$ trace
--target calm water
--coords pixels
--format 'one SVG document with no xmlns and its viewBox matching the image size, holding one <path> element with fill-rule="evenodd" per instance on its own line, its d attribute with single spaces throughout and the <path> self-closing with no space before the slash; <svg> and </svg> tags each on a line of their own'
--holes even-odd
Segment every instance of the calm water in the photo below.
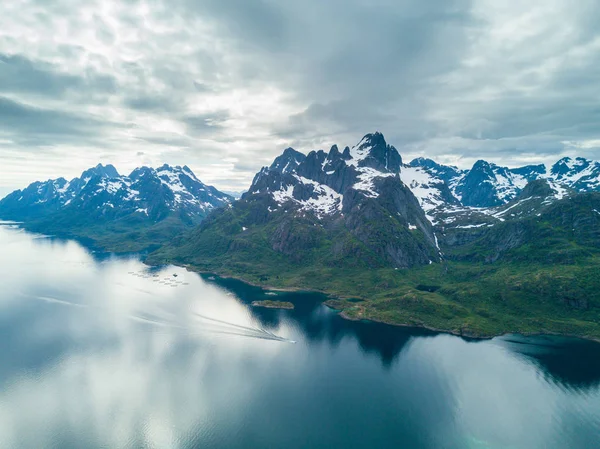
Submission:
<svg viewBox="0 0 600 449">
<path fill-rule="evenodd" d="M 254 308 L 249 305 L 252 300 L 275 298 L 259 289 L 234 281 L 213 281 L 171 266 L 151 272 L 135 258 L 117 258 L 90 252 L 76 243 L 34 236 L 5 225 L 0 231 L 0 447 L 19 448 L 359 448 L 501 448 L 587 449 L 600 447 L 600 344 L 552 337 L 542 338 L 503 337 L 489 341 L 467 341 L 456 337 L 370 323 L 345 321 L 321 304 L 322 297 L 312 294 L 279 294 L 278 298 L 293 302 L 297 309 L 289 311 Z"/>
</svg>

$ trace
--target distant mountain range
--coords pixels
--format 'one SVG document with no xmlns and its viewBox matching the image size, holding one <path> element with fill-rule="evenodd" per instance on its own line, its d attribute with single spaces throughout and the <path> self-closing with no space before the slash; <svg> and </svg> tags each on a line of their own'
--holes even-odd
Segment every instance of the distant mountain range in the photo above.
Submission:
<svg viewBox="0 0 600 449">
<path fill-rule="evenodd" d="M 33 183 L 24 189 L 13 192 L 0 201 L 0 218 L 25 221 L 28 228 L 47 233 L 87 238 L 114 249 L 140 249 L 145 246 L 161 244 L 170 236 L 187 228 L 199 224 L 212 209 L 229 204 L 233 201 L 232 197 L 202 183 L 188 167 L 164 165 L 156 169 L 145 167 L 137 168 L 127 176 L 120 175 L 113 165 L 98 165 L 83 172 L 81 176 L 68 181 L 63 178 Z"/>
<path fill-rule="evenodd" d="M 320 290 L 337 296 L 329 303 L 349 318 L 368 318 L 391 323 L 425 326 L 471 336 L 494 335 L 505 332 L 554 332 L 600 338 L 600 183 L 600 163 L 582 158 L 563 158 L 551 166 L 533 165 L 511 169 L 479 160 L 467 171 L 419 157 L 406 164 L 395 147 L 387 143 L 381 133 L 366 134 L 356 146 L 304 153 L 289 148 L 256 174 L 249 189 L 237 200 L 199 181 L 188 167 L 137 168 L 128 176 L 120 176 L 114 167 L 100 165 L 69 181 L 61 179 L 35 183 L 0 200 L 0 218 L 26 222 L 24 227 L 41 232 L 89 239 L 95 244 L 117 251 L 156 249 L 147 258 L 148 263 L 177 263 L 196 270 L 237 277 L 262 285 Z"/>
<path fill-rule="evenodd" d="M 511 169 L 481 160 L 477 161 L 470 170 L 460 170 L 455 167 L 441 165 L 429 159 L 422 158 L 414 159 L 404 171 L 403 180 L 409 185 L 414 182 L 421 187 L 425 188 L 429 185 L 436 185 L 442 182 L 450 189 L 453 196 L 464 206 L 483 207 L 492 207 L 507 203 L 517 197 L 529 182 L 539 179 L 544 179 L 558 191 L 570 190 L 578 192 L 600 191 L 600 162 L 580 158 L 572 159 L 567 157 L 560 160 L 550 167 L 543 165 L 532 165 Z M 438 201 L 432 202 L 436 205 L 442 204 Z M 416 168 L 415 173 L 409 168 Z M 427 195 L 421 199 L 426 200 Z"/>
</svg>

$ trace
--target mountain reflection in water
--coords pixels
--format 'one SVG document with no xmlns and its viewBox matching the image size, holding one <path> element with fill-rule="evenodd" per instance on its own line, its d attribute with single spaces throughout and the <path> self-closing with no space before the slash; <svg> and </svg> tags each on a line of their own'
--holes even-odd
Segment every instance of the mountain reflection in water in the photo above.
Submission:
<svg viewBox="0 0 600 449">
<path fill-rule="evenodd" d="M 90 251 L 76 243 L 33 235 L 0 225 L 0 271 L 2 278 L 0 297 L 0 387 L 0 447 L 56 447 L 305 448 L 367 447 L 388 448 L 516 448 L 573 449 L 597 447 L 600 433 L 600 344 L 559 337 L 507 336 L 485 341 L 464 339 L 423 330 L 344 320 L 322 304 L 323 295 L 312 293 L 278 293 L 273 296 L 256 287 L 229 279 L 210 280 L 176 267 L 149 268 L 141 264 L 136 255 L 121 257 Z M 290 301 L 296 306 L 292 311 L 252 307 L 250 302 L 265 299 Z"/>
</svg>

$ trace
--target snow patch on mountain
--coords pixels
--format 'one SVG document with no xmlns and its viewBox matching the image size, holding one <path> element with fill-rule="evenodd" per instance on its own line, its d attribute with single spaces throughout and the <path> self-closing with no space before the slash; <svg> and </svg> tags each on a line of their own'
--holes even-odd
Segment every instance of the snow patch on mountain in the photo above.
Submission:
<svg viewBox="0 0 600 449">
<path fill-rule="evenodd" d="M 402 168 L 400 176 L 405 185 L 409 188 L 418 200 L 425 213 L 446 203 L 442 195 L 440 190 L 437 186 L 444 182 L 431 175 L 425 168 L 419 167 L 406 166 Z"/>
<path fill-rule="evenodd" d="M 353 185 L 354 189 L 364 192 L 366 196 L 373 198 L 380 196 L 375 187 L 375 180 L 378 178 L 391 177 L 396 176 L 392 173 L 387 173 L 381 172 L 372 168 L 366 167 L 360 167 L 356 169 L 359 171 L 358 180 L 360 180 Z"/>
<path fill-rule="evenodd" d="M 279 208 L 283 206 L 289 201 L 299 206 L 299 210 L 309 211 L 313 212 L 318 218 L 338 212 L 342 210 L 343 195 L 336 192 L 331 188 L 326 185 L 317 182 L 294 174 L 293 177 L 297 180 L 299 184 L 306 186 L 312 191 L 311 196 L 307 199 L 296 199 L 294 196 L 294 190 L 295 186 L 290 184 L 276 191 L 272 192 L 272 197 L 277 203 Z M 270 210 L 271 213 L 276 210 Z"/>
<path fill-rule="evenodd" d="M 363 137 L 359 143 L 351 148 L 350 151 L 351 158 L 346 162 L 350 165 L 358 166 L 359 162 L 367 158 L 370 154 L 370 152 L 373 147 L 369 142 L 369 138 L 368 135 Z"/>
</svg>

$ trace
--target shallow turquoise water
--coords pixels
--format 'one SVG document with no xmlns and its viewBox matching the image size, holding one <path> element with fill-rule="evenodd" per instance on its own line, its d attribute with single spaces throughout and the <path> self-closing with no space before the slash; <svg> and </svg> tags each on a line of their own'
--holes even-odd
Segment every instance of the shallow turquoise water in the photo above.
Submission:
<svg viewBox="0 0 600 449">
<path fill-rule="evenodd" d="M 364 322 L 348 322 L 320 304 L 323 298 L 314 294 L 280 294 L 275 298 L 261 290 L 233 280 L 210 280 L 173 266 L 151 271 L 134 257 L 125 258 L 90 252 L 78 244 L 31 235 L 10 226 L 0 226 L 0 407 L 0 447 L 19 448 L 59 447 L 64 448 L 126 447 L 133 448 L 467 448 L 586 449 L 600 447 L 600 344 L 556 337 L 527 338 L 512 336 L 485 341 L 468 341 L 454 336 Z M 249 306 L 256 299 L 280 299 L 295 303 L 296 310 L 272 310 Z"/>
</svg>

